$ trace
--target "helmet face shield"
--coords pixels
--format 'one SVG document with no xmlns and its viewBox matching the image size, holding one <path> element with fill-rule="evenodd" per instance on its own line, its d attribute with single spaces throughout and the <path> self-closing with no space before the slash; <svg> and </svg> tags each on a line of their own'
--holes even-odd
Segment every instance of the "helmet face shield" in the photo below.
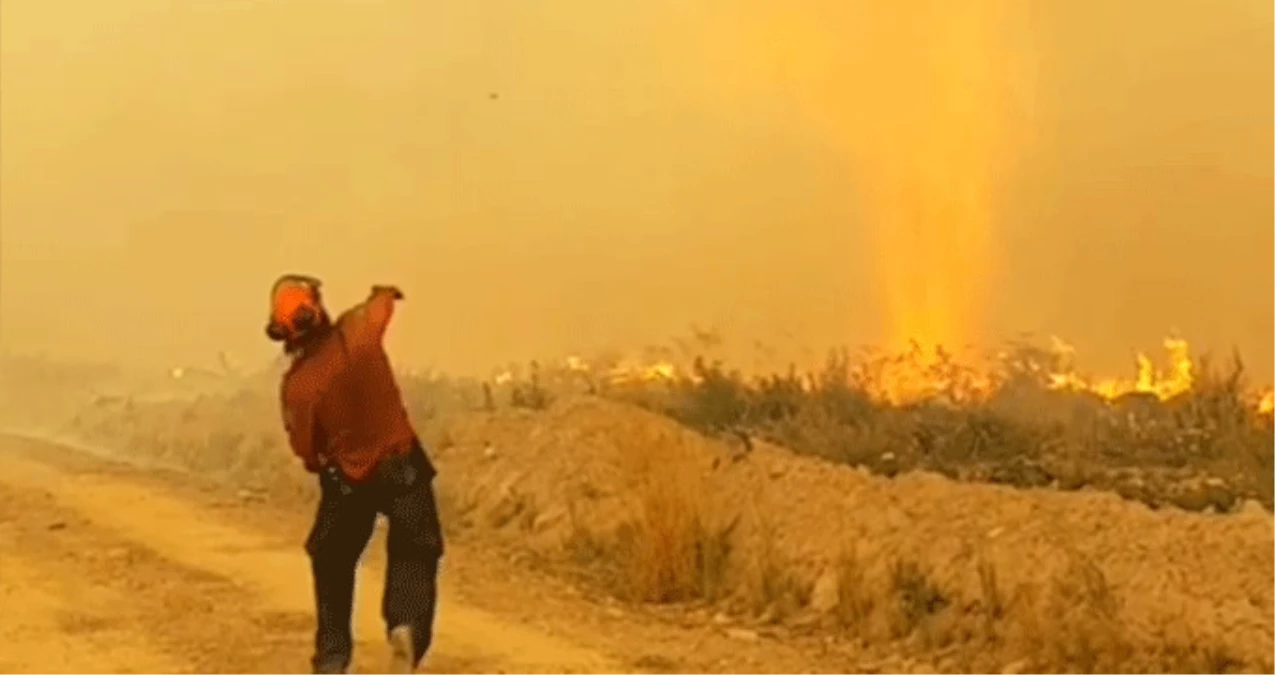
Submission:
<svg viewBox="0 0 1275 675">
<path fill-rule="evenodd" d="M 302 275 L 288 274 L 276 281 L 271 290 L 270 307 L 270 316 L 266 331 L 269 338 L 275 341 L 288 341 L 299 337 L 323 323 L 325 316 L 320 294 L 321 282 L 316 278 Z"/>
</svg>

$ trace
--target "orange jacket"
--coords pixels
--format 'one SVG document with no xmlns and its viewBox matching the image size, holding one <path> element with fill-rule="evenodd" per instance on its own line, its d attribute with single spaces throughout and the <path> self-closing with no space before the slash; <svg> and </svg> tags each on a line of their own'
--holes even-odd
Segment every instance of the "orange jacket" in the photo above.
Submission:
<svg viewBox="0 0 1275 675">
<path fill-rule="evenodd" d="M 281 394 L 284 423 L 292 450 L 304 463 L 307 470 L 315 473 L 326 464 L 335 463 L 348 480 L 358 483 L 369 479 L 383 458 L 407 453 L 418 440 L 408 417 L 382 341 L 394 308 L 396 290 L 377 287 L 368 300 L 341 315 L 328 332 L 298 355 L 282 381 Z"/>
</svg>

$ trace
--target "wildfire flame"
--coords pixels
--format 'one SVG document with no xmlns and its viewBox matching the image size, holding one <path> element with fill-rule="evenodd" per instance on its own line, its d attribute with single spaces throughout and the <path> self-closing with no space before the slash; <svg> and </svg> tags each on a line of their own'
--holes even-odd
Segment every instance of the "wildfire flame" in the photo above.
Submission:
<svg viewBox="0 0 1275 675">
<path fill-rule="evenodd" d="M 1258 403 L 1258 413 L 1265 415 L 1275 415 L 1275 391 L 1267 389 L 1264 393 Z"/>
<path fill-rule="evenodd" d="M 1137 374 L 1135 379 L 1105 378 L 1095 380 L 1079 375 L 1075 369 L 1073 347 L 1056 336 L 1051 339 L 1051 352 L 1056 358 L 1057 371 L 1048 373 L 1050 387 L 1057 390 L 1088 391 L 1109 400 L 1134 392 L 1152 394 L 1163 401 L 1190 390 L 1194 381 L 1194 367 L 1188 342 L 1179 338 L 1166 338 L 1163 344 L 1168 356 L 1169 367 L 1167 371 L 1158 371 L 1150 357 L 1140 352 L 1135 355 Z"/>
<path fill-rule="evenodd" d="M 666 361 L 658 361 L 650 363 L 642 363 L 636 360 L 626 360 L 602 371 L 602 378 L 609 384 L 620 384 L 642 382 L 671 381 L 681 378 L 689 378 L 691 373 L 684 373 L 675 365 Z"/>
<path fill-rule="evenodd" d="M 972 366 L 970 360 L 938 348 L 927 348 L 913 342 L 910 350 L 900 354 L 871 356 L 845 362 L 852 385 L 880 401 L 898 404 L 927 400 L 957 404 L 983 401 L 1006 383 L 1006 365 L 1012 354 L 1003 352 Z M 1188 341 L 1177 337 L 1163 340 L 1164 358 L 1159 362 L 1141 351 L 1134 354 L 1134 372 L 1128 377 L 1094 377 L 1082 373 L 1077 367 L 1075 347 L 1055 335 L 1042 354 L 1013 365 L 1051 390 L 1090 393 L 1110 402 L 1132 393 L 1152 395 L 1163 401 L 1191 391 L 1198 377 Z M 575 377 L 582 376 L 606 385 L 629 385 L 649 383 L 701 382 L 701 375 L 689 364 L 679 364 L 669 360 L 632 357 L 591 361 L 574 354 L 559 362 L 556 372 Z M 1250 403 L 1259 414 L 1275 417 L 1275 388 L 1252 389 Z M 521 378 L 506 369 L 493 377 L 496 384 L 509 384 Z M 810 376 L 797 380 L 802 389 L 809 392 L 818 386 L 818 377 Z"/>
</svg>

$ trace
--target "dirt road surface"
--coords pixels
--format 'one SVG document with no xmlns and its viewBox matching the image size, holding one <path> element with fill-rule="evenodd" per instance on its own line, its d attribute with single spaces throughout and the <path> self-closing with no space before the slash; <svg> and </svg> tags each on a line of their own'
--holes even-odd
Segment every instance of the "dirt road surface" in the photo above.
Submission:
<svg viewBox="0 0 1275 675">
<path fill-rule="evenodd" d="M 7 617 L 0 629 L 0 671 L 148 671 L 152 672 L 296 670 L 309 645 L 312 605 L 308 561 L 294 541 L 281 540 L 230 522 L 196 501 L 185 500 L 121 477 L 48 462 L 56 448 L 45 448 L 46 457 L 39 457 L 40 448 L 6 439 L 0 453 L 0 586 Z M 604 657 L 470 607 L 445 592 L 439 611 L 438 651 L 431 660 L 434 669 L 601 670 L 613 668 Z M 370 561 L 362 570 L 355 628 L 361 639 L 358 649 L 373 669 L 386 666 L 375 638 L 384 634 L 379 612 L 381 565 Z"/>
<path fill-rule="evenodd" d="M 310 517 L 219 490 L 189 477 L 144 471 L 48 442 L 0 435 L 0 607 L 0 672 L 306 672 L 313 628 L 309 567 L 301 545 Z M 422 668 L 428 672 L 571 672 L 756 670 L 789 669 L 836 672 L 848 667 L 866 668 L 834 653 L 730 630 L 681 627 L 579 596 L 573 587 L 534 577 L 475 543 L 451 542 L 445 559 L 435 647 Z M 388 665 L 379 611 L 384 533 L 378 529 L 360 573 L 355 622 L 357 672 L 379 672 Z"/>
</svg>

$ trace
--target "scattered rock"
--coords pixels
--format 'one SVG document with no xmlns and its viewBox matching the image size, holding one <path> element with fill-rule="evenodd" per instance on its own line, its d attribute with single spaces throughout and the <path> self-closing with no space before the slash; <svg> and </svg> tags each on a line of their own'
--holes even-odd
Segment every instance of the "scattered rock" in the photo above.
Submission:
<svg viewBox="0 0 1275 675">
<path fill-rule="evenodd" d="M 1020 659 L 1011 662 L 1002 667 L 1000 671 L 1001 675 L 1018 675 L 1022 673 L 1032 672 L 1030 659 Z"/>
<path fill-rule="evenodd" d="M 899 473 L 900 469 L 899 463 L 894 452 L 885 452 L 880 456 L 877 467 L 878 471 L 883 475 L 890 478 L 894 477 Z"/>
<path fill-rule="evenodd" d="M 491 460 L 496 458 L 497 454 L 496 449 L 491 445 L 487 445 L 483 451 L 483 455 L 485 459 Z"/>
<path fill-rule="evenodd" d="M 1208 494 L 1208 502 L 1219 512 L 1228 512 L 1232 510 L 1239 499 L 1235 492 L 1231 489 L 1223 482 L 1219 480 L 1217 484 L 1210 483 L 1206 482 L 1206 490 Z"/>
<path fill-rule="evenodd" d="M 756 618 L 754 625 L 759 626 L 770 626 L 778 622 L 780 618 L 780 613 L 776 604 L 771 603 L 760 616 Z"/>
<path fill-rule="evenodd" d="M 1262 503 L 1254 499 L 1245 499 L 1238 507 L 1237 512 L 1246 516 L 1268 518 L 1271 516 L 1271 512 L 1267 511 L 1262 504 Z"/>
<path fill-rule="evenodd" d="M 565 508 L 557 507 L 538 513 L 534 519 L 532 525 L 533 532 L 543 532 L 566 519 L 567 513 Z"/>
<path fill-rule="evenodd" d="M 810 606 L 812 610 L 820 614 L 825 614 L 834 611 L 840 603 L 840 592 L 838 576 L 835 569 L 829 567 L 817 579 L 812 589 L 810 599 Z"/>
<path fill-rule="evenodd" d="M 67 527 L 67 523 L 64 521 L 55 521 L 57 522 L 50 523 L 47 527 L 48 530 L 53 531 L 57 531 L 65 529 Z"/>
<path fill-rule="evenodd" d="M 756 642 L 761 638 L 756 631 L 744 628 L 728 628 L 725 632 L 726 636 L 732 639 L 747 642 Z"/>
<path fill-rule="evenodd" d="M 712 623 L 719 625 L 726 625 L 732 623 L 732 619 L 728 615 L 723 612 L 719 612 L 712 617 Z"/>
</svg>

